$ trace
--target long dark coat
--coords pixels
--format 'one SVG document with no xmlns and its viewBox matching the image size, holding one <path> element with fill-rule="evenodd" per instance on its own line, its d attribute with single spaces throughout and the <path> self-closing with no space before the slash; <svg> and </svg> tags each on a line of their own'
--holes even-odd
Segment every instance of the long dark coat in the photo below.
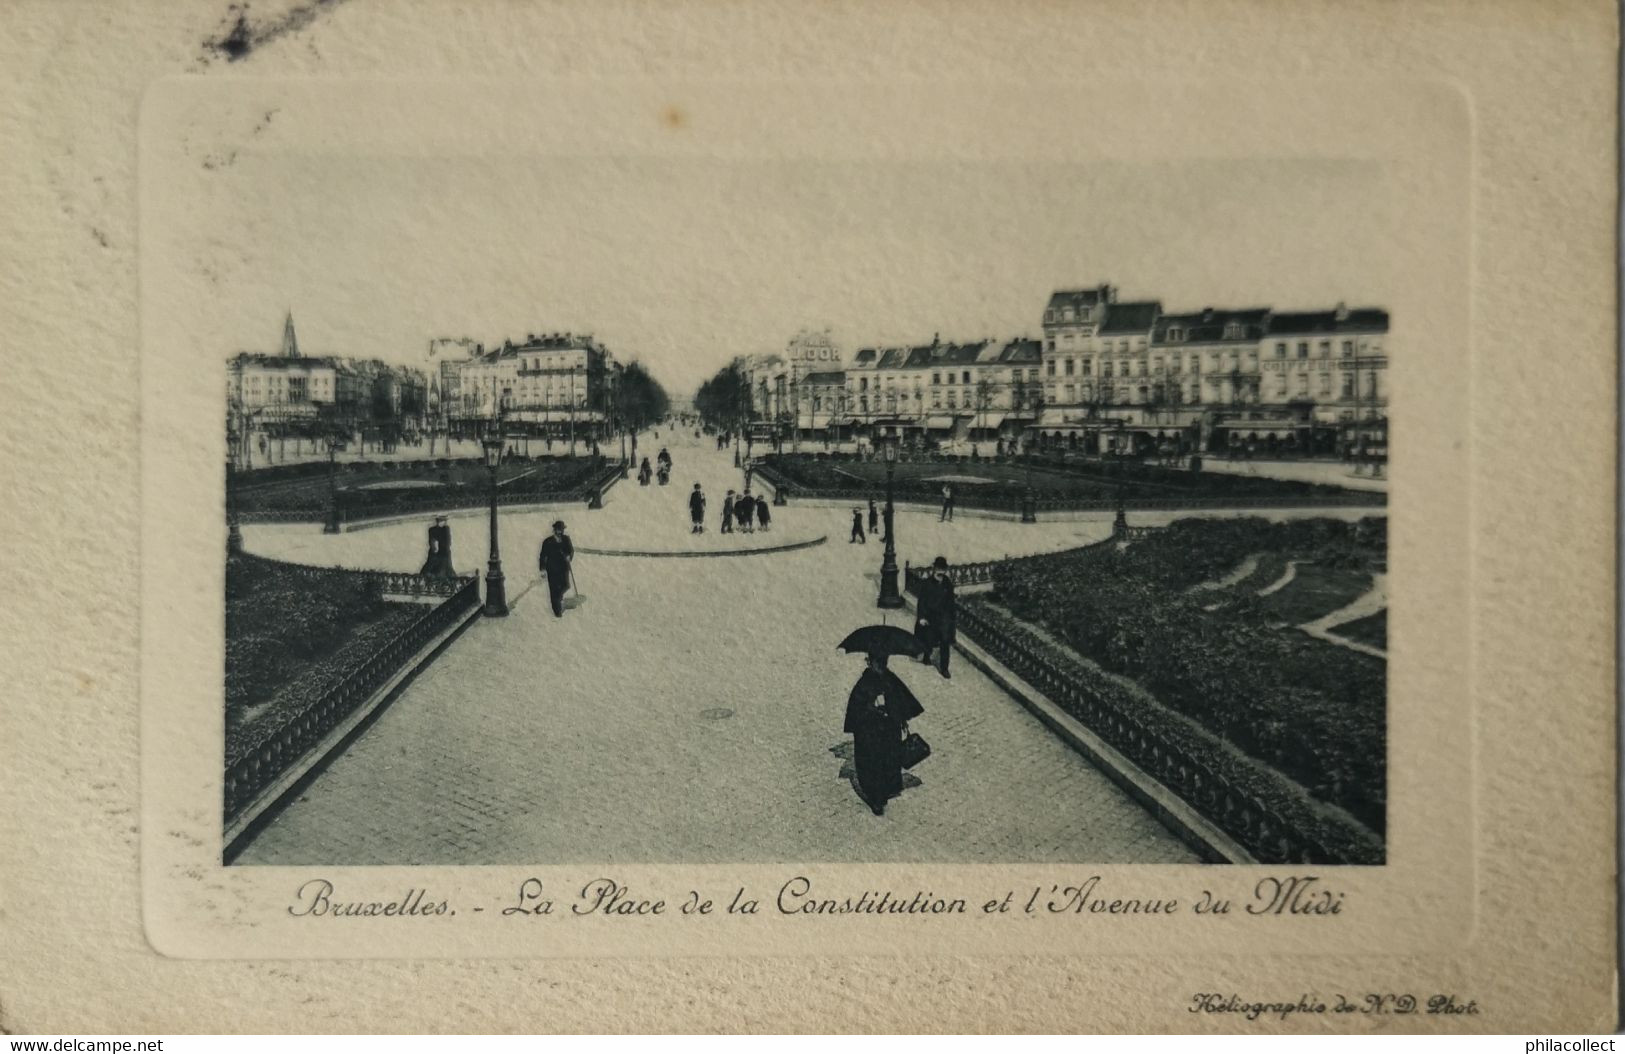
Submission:
<svg viewBox="0 0 1625 1054">
<path fill-rule="evenodd" d="M 946 645 L 952 645 L 956 634 L 956 603 L 953 583 L 946 579 L 939 580 L 931 575 L 922 580 L 919 593 L 915 635 L 925 639 L 927 634 Z"/>
<path fill-rule="evenodd" d="M 866 669 L 850 693 L 846 711 L 844 730 L 854 736 L 854 765 L 860 790 L 871 805 L 883 807 L 885 802 L 902 792 L 902 730 L 906 722 L 923 713 L 923 708 L 905 684 L 893 673 Z"/>
<path fill-rule="evenodd" d="M 425 564 L 420 571 L 420 575 L 450 577 L 455 574 L 451 561 L 450 549 L 451 535 L 449 525 L 436 524 L 428 527 L 428 552 Z"/>
</svg>

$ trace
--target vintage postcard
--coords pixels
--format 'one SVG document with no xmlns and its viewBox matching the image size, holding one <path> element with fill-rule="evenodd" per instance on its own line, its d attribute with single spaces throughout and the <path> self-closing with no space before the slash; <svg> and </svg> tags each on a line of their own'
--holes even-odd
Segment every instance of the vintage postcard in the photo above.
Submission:
<svg viewBox="0 0 1625 1054">
<path fill-rule="evenodd" d="M 1461 76 L 1269 65 L 1194 73 L 993 76 L 821 74 L 814 70 L 474 69 L 217 72 L 346 8 L 278 30 L 238 12 L 195 69 L 143 85 L 134 137 L 139 403 L 139 905 L 147 953 L 200 972 L 280 959 L 293 980 L 434 959 L 495 995 L 494 962 L 565 972 L 589 958 L 625 978 L 680 969 L 795 975 L 835 956 L 867 967 L 905 955 L 948 979 L 1066 962 L 1071 985 L 1116 992 L 1117 1008 L 997 1020 L 967 1006 L 937 1027 L 1520 1031 L 1549 1020 L 1596 1029 L 1612 1019 L 1611 867 L 1611 761 L 1592 729 L 1612 733 L 1612 666 L 1543 698 L 1514 698 L 1492 669 L 1549 662 L 1544 641 L 1600 628 L 1607 611 L 1561 612 L 1557 577 L 1536 584 L 1528 620 L 1509 608 L 1493 552 L 1549 539 L 1503 532 L 1528 464 L 1488 473 L 1482 459 L 1508 447 L 1575 472 L 1576 516 L 1547 508 L 1551 532 L 1608 527 L 1591 439 L 1611 427 L 1611 402 L 1542 424 L 1539 380 L 1483 325 L 1510 298 L 1555 330 L 1573 385 L 1599 397 L 1613 379 L 1602 332 L 1553 314 L 1517 259 L 1484 260 L 1484 105 Z M 1506 706 L 1568 742 L 1591 740 L 1564 794 L 1594 845 L 1513 893 L 1505 825 L 1539 822 L 1514 803 Z M 1565 992 L 1519 1006 L 1508 911 L 1593 880 L 1562 925 L 1583 930 Z M 1530 761 L 1551 766 L 1557 747 L 1526 726 Z M 931 1027 L 840 1018 L 824 1028 Z M 1373 6 L 1367 37 L 1398 17 Z M 1121 33 L 1129 9 L 1100 6 Z"/>
</svg>

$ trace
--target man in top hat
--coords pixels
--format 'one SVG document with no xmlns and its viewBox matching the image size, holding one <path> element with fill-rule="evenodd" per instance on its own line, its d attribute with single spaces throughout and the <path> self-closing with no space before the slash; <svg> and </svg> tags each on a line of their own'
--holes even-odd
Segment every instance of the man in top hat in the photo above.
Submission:
<svg viewBox="0 0 1625 1054">
<path fill-rule="evenodd" d="M 938 556 L 933 563 L 928 577 L 921 583 L 918 598 L 915 632 L 923 647 L 921 661 L 930 665 L 933 648 L 938 651 L 936 664 L 940 674 L 945 678 L 951 677 L 948 670 L 949 656 L 955 636 L 956 606 L 953 584 L 948 575 L 948 563 L 944 557 Z"/>
<path fill-rule="evenodd" d="M 427 533 L 427 557 L 419 575 L 442 577 L 455 577 L 455 572 L 451 564 L 450 550 L 451 536 L 447 518 L 442 515 L 436 515 Z"/>
<path fill-rule="evenodd" d="M 539 569 L 546 575 L 552 611 L 555 617 L 563 617 L 562 598 L 571 581 L 571 564 L 573 560 L 573 543 L 565 533 L 564 521 L 555 521 L 552 526 L 552 533 L 542 542 L 539 558 Z"/>
</svg>

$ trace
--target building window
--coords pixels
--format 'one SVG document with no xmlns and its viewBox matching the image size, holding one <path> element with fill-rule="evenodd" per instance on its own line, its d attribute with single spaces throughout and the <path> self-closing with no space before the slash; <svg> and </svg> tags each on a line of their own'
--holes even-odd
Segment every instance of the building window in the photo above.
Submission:
<svg viewBox="0 0 1625 1054">
<path fill-rule="evenodd" d="M 952 409 L 957 407 L 957 393 L 953 390 L 949 390 L 947 394 L 947 404 L 948 408 Z"/>
<path fill-rule="evenodd" d="M 1138 361 L 1138 372 L 1139 376 L 1143 377 L 1147 375 L 1147 368 L 1148 364 L 1144 359 Z"/>
<path fill-rule="evenodd" d="M 1055 339 L 1052 337 L 1047 340 L 1047 350 L 1053 352 L 1056 348 L 1056 344 Z"/>
<path fill-rule="evenodd" d="M 1308 358 L 1309 345 L 1307 341 L 1300 341 L 1297 345 L 1297 356 L 1299 360 Z"/>
<path fill-rule="evenodd" d="M 1286 358 L 1287 346 L 1285 342 L 1277 342 L 1275 346 L 1276 356 L 1278 358 Z"/>
<path fill-rule="evenodd" d="M 1353 398 L 1354 390 L 1353 376 L 1345 373 L 1342 377 L 1342 389 L 1341 396 L 1344 400 Z"/>
<path fill-rule="evenodd" d="M 1322 357 L 1329 356 L 1331 348 L 1331 342 L 1328 340 L 1323 340 L 1319 342 L 1319 353 Z"/>
<path fill-rule="evenodd" d="M 970 371 L 963 371 L 962 376 L 962 383 L 967 384 L 971 384 L 971 375 Z"/>
<path fill-rule="evenodd" d="M 1067 358 L 1064 362 L 1064 376 L 1073 376 L 1075 371 L 1075 364 L 1073 358 Z"/>
<path fill-rule="evenodd" d="M 1075 339 L 1071 333 L 1063 334 L 1062 341 L 1063 346 L 1072 347 Z"/>
<path fill-rule="evenodd" d="M 1113 367 L 1113 363 L 1109 361 L 1104 361 L 1102 365 L 1102 378 L 1110 378 L 1114 376 Z"/>
<path fill-rule="evenodd" d="M 1200 393 L 1200 382 L 1193 382 L 1190 387 L 1190 402 L 1197 403 L 1201 402 Z"/>
<path fill-rule="evenodd" d="M 1074 311 L 1072 307 L 1063 308 L 1062 318 L 1063 322 L 1071 323 L 1074 319 Z"/>
<path fill-rule="evenodd" d="M 1090 320 L 1092 316 L 1092 308 L 1085 306 L 1080 309 L 1079 316 L 1080 320 L 1086 322 Z"/>
<path fill-rule="evenodd" d="M 1055 312 L 1052 308 L 1045 311 L 1045 323 L 1053 323 L 1055 320 Z"/>
<path fill-rule="evenodd" d="M 1047 376 L 1052 377 L 1056 375 L 1056 364 L 1053 359 L 1046 364 L 1046 372 Z"/>
<path fill-rule="evenodd" d="M 1332 389 L 1330 373 L 1324 372 L 1319 375 L 1320 385 L 1320 395 L 1330 397 Z"/>
<path fill-rule="evenodd" d="M 1243 336 L 1241 324 L 1235 322 L 1231 322 L 1226 325 L 1224 332 L 1225 339 L 1239 339 Z"/>
<path fill-rule="evenodd" d="M 1307 374 L 1301 374 L 1298 378 L 1298 395 L 1306 397 L 1309 393 L 1309 379 Z"/>
<path fill-rule="evenodd" d="M 932 374 L 931 385 L 940 385 L 941 381 L 940 371 Z"/>
<path fill-rule="evenodd" d="M 1064 397 L 1067 403 L 1073 402 L 1075 398 L 1075 389 L 1073 384 L 1068 383 L 1064 387 Z"/>
<path fill-rule="evenodd" d="M 1184 332 L 1181 328 L 1173 327 L 1167 331 L 1167 339 L 1172 342 L 1181 341 L 1184 337 Z"/>
<path fill-rule="evenodd" d="M 1353 355 L 1354 346 L 1354 342 L 1350 340 L 1346 340 L 1342 342 L 1342 355 Z"/>
</svg>

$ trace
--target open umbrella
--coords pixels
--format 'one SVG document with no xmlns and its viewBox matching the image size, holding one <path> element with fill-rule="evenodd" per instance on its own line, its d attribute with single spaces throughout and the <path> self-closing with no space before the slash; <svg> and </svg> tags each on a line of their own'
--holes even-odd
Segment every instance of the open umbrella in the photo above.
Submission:
<svg viewBox="0 0 1625 1054">
<path fill-rule="evenodd" d="M 896 655 L 914 656 L 921 652 L 922 647 L 917 637 L 911 632 L 898 626 L 882 625 L 869 625 L 858 629 L 849 634 L 838 646 L 840 650 L 887 656 Z"/>
</svg>

